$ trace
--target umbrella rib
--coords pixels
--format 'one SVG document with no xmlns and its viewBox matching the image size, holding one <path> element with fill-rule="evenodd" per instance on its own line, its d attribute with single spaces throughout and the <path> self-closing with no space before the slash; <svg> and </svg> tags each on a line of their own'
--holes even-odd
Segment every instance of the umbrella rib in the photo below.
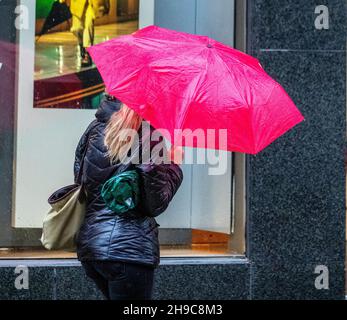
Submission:
<svg viewBox="0 0 347 320">
<path fill-rule="evenodd" d="M 255 134 L 253 126 L 253 122 L 251 121 L 251 117 L 252 109 L 244 97 L 240 94 L 240 98 L 241 98 L 244 103 L 249 111 L 250 116 L 249 120 L 250 134 L 252 135 L 253 147 L 252 145 L 254 153 L 255 151 L 255 138 L 254 140 Z M 226 67 L 230 74 L 232 74 L 232 73 L 229 67 L 225 62 L 220 55 L 218 51 L 217 50 L 217 55 L 216 55 L 223 64 Z M 236 84 L 239 89 L 238 92 L 240 93 L 241 89 L 239 85 L 235 82 L 235 86 Z M 249 85 L 251 87 L 250 83 L 247 78 L 248 77 L 244 77 L 247 82 Z M 247 66 L 242 63 L 241 63 L 244 67 Z"/>
<path fill-rule="evenodd" d="M 234 51 L 241 53 L 243 55 L 247 56 L 247 59 L 251 58 L 253 60 L 259 64 L 261 67 L 260 60 L 252 56 L 250 56 L 241 51 L 237 50 L 233 48 L 225 48 L 224 44 L 221 44 L 224 46 L 219 46 L 218 49 L 219 50 L 223 52 L 230 53 L 231 50 Z M 239 59 L 237 59 L 237 62 L 242 65 L 253 69 L 257 71 L 260 71 L 251 64 L 248 64 Z M 264 71 L 262 67 L 261 68 L 261 70 Z"/>
<path fill-rule="evenodd" d="M 201 83 L 201 80 L 203 76 L 206 77 L 208 69 L 208 63 L 206 63 L 204 72 L 199 74 L 194 80 L 197 78 L 198 78 L 197 80 L 196 87 L 198 88 L 198 84 Z M 184 128 L 184 126 L 188 113 L 188 108 L 187 106 L 183 119 L 181 123 L 181 128 Z M 198 90 L 194 93 L 194 98 L 197 94 Z M 194 100 L 192 96 L 189 106 L 193 100 Z M 207 51 L 210 52 L 210 50 Z M 203 50 L 202 52 L 204 52 Z"/>
<path fill-rule="evenodd" d="M 222 63 L 226 68 L 228 71 L 231 76 L 232 74 L 232 72 L 229 67 L 225 62 L 220 55 L 218 51 L 216 51 L 216 56 Z M 234 81 L 234 83 L 238 88 L 238 92 L 240 97 L 244 103 L 249 109 L 249 106 L 247 102 L 246 102 L 244 98 L 240 93 L 242 91 L 239 85 Z M 246 77 L 244 77 L 248 83 L 249 83 Z"/>
</svg>

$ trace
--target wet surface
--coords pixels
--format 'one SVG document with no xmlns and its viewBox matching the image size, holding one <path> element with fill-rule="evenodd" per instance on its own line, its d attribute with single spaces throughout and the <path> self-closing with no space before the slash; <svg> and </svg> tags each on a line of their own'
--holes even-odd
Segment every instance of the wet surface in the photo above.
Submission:
<svg viewBox="0 0 347 320">
<path fill-rule="evenodd" d="M 68 32 L 58 32 L 44 35 L 36 39 L 35 64 L 35 80 L 40 80 L 63 75 L 74 73 L 93 68 L 93 67 L 82 68 L 79 47 L 77 44 L 77 40 L 71 32 L 67 31 Z M 98 26 L 95 27 L 95 44 L 106 41 L 118 36 L 132 33 L 138 29 L 138 20 L 130 21 L 104 25 Z"/>
</svg>

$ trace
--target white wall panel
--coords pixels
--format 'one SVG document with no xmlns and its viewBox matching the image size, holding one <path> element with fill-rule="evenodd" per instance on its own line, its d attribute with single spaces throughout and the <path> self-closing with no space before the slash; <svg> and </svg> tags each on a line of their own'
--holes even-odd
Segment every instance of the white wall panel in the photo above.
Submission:
<svg viewBox="0 0 347 320">
<path fill-rule="evenodd" d="M 16 136 L 14 183 L 13 216 L 12 223 L 15 228 L 37 228 L 42 226 L 42 220 L 48 208 L 47 199 L 52 192 L 58 188 L 73 182 L 73 165 L 75 149 L 79 139 L 87 126 L 94 118 L 95 110 L 40 109 L 33 108 L 35 37 L 35 0 L 21 0 L 21 4 L 25 5 L 29 11 L 29 28 L 21 30 L 19 34 L 19 53 L 17 87 Z M 141 3 L 142 12 L 140 16 L 140 24 L 153 24 L 154 2 L 149 0 Z"/>
</svg>

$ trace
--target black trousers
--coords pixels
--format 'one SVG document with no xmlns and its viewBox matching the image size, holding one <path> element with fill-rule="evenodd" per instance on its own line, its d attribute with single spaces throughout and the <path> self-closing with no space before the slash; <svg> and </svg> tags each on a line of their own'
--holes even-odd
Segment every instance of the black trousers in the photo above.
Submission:
<svg viewBox="0 0 347 320">
<path fill-rule="evenodd" d="M 88 277 L 94 281 L 107 300 L 152 300 L 152 294 L 154 275 L 154 268 L 144 265 L 119 261 L 83 261 L 82 264 Z"/>
</svg>

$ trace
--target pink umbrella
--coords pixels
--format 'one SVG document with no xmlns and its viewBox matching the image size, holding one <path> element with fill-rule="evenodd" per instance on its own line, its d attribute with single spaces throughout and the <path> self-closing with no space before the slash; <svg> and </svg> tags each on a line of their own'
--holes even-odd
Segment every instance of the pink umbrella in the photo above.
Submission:
<svg viewBox="0 0 347 320">
<path fill-rule="evenodd" d="M 201 147 L 256 154 L 305 118 L 302 115 L 283 88 L 264 71 L 257 59 L 207 37 L 180 32 L 154 26 L 150 26 L 128 35 L 118 37 L 89 48 L 88 50 L 104 81 L 108 92 L 136 111 L 175 144 L 193 147 Z M 206 137 L 205 141 L 198 138 L 180 140 L 175 138 L 184 136 L 181 130 L 191 129 L 191 136 L 198 132 Z"/>
</svg>

